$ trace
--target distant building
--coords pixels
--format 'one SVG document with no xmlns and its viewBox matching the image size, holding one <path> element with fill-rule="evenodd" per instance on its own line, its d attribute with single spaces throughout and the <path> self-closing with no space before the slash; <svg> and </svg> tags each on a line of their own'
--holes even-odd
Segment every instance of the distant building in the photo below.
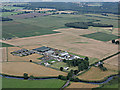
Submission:
<svg viewBox="0 0 120 90">
<path fill-rule="evenodd" d="M 68 67 L 64 67 L 64 70 L 68 70 L 70 68 Z"/>
<path fill-rule="evenodd" d="M 50 50 L 51 48 L 43 46 L 44 47 L 37 48 L 32 50 L 39 52 L 45 52 Z"/>
</svg>

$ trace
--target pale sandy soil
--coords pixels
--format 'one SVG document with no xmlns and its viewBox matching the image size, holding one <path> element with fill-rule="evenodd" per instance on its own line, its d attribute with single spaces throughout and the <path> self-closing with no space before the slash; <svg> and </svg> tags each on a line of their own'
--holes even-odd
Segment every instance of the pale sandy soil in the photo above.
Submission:
<svg viewBox="0 0 120 90">
<path fill-rule="evenodd" d="M 78 79 L 89 80 L 93 81 L 97 80 L 101 80 L 108 76 L 112 75 L 113 74 L 118 74 L 117 69 L 118 71 L 118 67 L 115 67 L 111 65 L 105 65 L 105 67 L 109 70 L 107 71 L 101 71 L 99 68 L 93 67 L 88 71 L 87 72 L 83 74 L 78 76 L 80 78 Z"/>
<path fill-rule="evenodd" d="M 100 59 L 109 55 L 116 53 L 118 50 L 118 49 L 117 45 L 112 44 L 110 43 L 99 41 L 92 39 L 80 36 L 81 35 L 93 33 L 96 31 L 85 30 L 83 29 L 78 29 L 68 28 L 66 29 L 60 29 L 56 30 L 61 32 L 61 33 L 45 35 L 32 37 L 21 38 L 9 40 L 6 42 L 10 43 L 20 46 L 25 46 L 23 45 L 27 46 L 31 45 L 31 46 L 36 44 L 37 45 L 43 45 L 48 46 L 50 47 L 59 49 L 71 52 L 85 56 L 98 58 Z M 82 42 L 84 43 L 75 43 L 77 42 Z M 85 43 L 83 42 L 87 42 L 88 43 Z"/>
<path fill-rule="evenodd" d="M 38 76 L 44 77 L 51 76 L 66 75 L 67 73 L 55 70 L 56 69 L 52 69 L 41 65 L 33 64 L 35 63 L 25 62 L 3 62 L 2 65 L 2 73 L 10 75 L 23 76 L 24 73 L 28 73 L 29 75 Z"/>
<path fill-rule="evenodd" d="M 77 82 L 72 82 L 74 83 L 70 83 L 72 84 L 68 86 L 67 89 L 64 90 L 67 90 L 68 88 L 72 88 L 70 89 L 74 88 L 72 89 L 78 88 L 81 89 L 79 88 L 83 89 L 81 88 L 87 88 L 87 90 L 92 90 L 91 89 L 91 88 L 95 88 L 100 86 L 99 85 L 89 84 Z M 88 89 L 88 88 L 89 88 L 89 89 Z"/>
</svg>

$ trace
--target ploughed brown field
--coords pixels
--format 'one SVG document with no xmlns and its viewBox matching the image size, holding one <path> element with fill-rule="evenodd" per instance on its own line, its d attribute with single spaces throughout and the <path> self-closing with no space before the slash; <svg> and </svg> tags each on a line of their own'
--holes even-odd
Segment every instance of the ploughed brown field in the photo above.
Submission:
<svg viewBox="0 0 120 90">
<path fill-rule="evenodd" d="M 29 73 L 27 74 L 35 76 L 40 77 L 55 76 L 62 75 L 67 75 L 67 73 L 55 70 L 56 69 L 52 69 L 41 65 L 33 64 L 35 63 L 25 62 L 5 62 L 1 63 L 0 64 L 2 64 L 2 73 L 10 75 L 21 76 L 23 76 L 24 73 Z"/>
<path fill-rule="evenodd" d="M 66 88 L 79 88 L 79 89 L 82 88 L 90 88 L 88 89 L 86 90 L 91 90 L 91 88 L 95 88 L 100 86 L 99 85 L 89 84 L 77 82 L 75 83 L 76 82 L 72 83 Z M 64 89 L 66 90 L 68 89 Z"/>
<path fill-rule="evenodd" d="M 97 32 L 95 31 L 93 31 L 85 29 L 80 29 L 69 28 L 65 29 L 59 29 L 54 31 L 60 31 L 61 33 L 45 35 L 41 36 L 30 37 L 14 39 L 6 41 L 9 43 L 11 43 L 18 46 L 40 45 L 43 45 L 48 46 L 54 48 L 60 49 L 66 51 L 67 51 L 81 55 L 91 57 L 97 58 L 101 59 L 117 52 L 118 50 L 118 46 L 114 44 L 108 42 L 104 42 L 88 38 L 80 36 L 81 35 L 93 33 Z"/>
</svg>

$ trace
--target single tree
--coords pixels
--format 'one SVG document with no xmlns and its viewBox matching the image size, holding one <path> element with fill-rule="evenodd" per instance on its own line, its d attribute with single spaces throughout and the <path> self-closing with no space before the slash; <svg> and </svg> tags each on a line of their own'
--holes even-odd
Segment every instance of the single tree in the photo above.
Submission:
<svg viewBox="0 0 120 90">
<path fill-rule="evenodd" d="M 115 44 L 119 44 L 119 41 L 116 41 Z"/>
<path fill-rule="evenodd" d="M 26 73 L 23 74 L 24 78 L 24 79 L 28 79 L 28 74 Z"/>
<path fill-rule="evenodd" d="M 115 40 L 112 40 L 112 43 L 115 43 Z"/>
<path fill-rule="evenodd" d="M 32 75 L 30 75 L 30 80 L 33 80 L 34 78 L 34 76 Z"/>
<path fill-rule="evenodd" d="M 87 57 L 83 58 L 88 61 L 90 59 Z"/>
<path fill-rule="evenodd" d="M 63 67 L 60 67 L 60 70 L 63 71 Z"/>
<path fill-rule="evenodd" d="M 29 61 L 32 62 L 32 60 Z"/>
</svg>

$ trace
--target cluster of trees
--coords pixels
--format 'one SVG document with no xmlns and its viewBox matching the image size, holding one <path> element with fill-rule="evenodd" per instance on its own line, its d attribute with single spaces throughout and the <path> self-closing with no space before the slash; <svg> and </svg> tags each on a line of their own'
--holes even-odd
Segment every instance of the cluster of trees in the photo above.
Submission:
<svg viewBox="0 0 120 90">
<path fill-rule="evenodd" d="M 23 75 L 24 79 L 28 79 L 33 80 L 34 78 L 33 74 L 32 76 L 31 74 L 29 78 L 27 73 L 24 73 Z"/>
<path fill-rule="evenodd" d="M 63 60 L 63 62 L 67 63 L 67 64 L 69 67 L 74 66 L 74 67 L 78 66 L 78 71 L 83 71 L 84 69 L 88 69 L 89 65 L 89 58 L 87 57 L 85 57 L 83 61 L 83 59 L 79 59 L 67 60 Z M 76 73 L 78 72 L 76 71 L 75 71 Z"/>
<path fill-rule="evenodd" d="M 59 75 L 58 78 L 62 80 L 66 80 L 77 81 L 75 82 L 79 81 L 79 79 L 74 77 L 74 75 L 75 75 L 80 71 L 76 70 L 71 70 L 68 74 L 67 76 Z"/>
<path fill-rule="evenodd" d="M 112 43 L 115 44 L 119 44 L 119 41 L 117 40 L 118 41 L 112 40 Z"/>
<path fill-rule="evenodd" d="M 6 9 L 1 9 L 3 10 L 0 10 L 2 12 L 13 12 L 14 10 L 15 9 L 10 10 Z"/>
<path fill-rule="evenodd" d="M 7 18 L 3 17 L 0 17 L 0 21 L 12 21 L 13 19 L 6 17 Z"/>
<path fill-rule="evenodd" d="M 103 5 L 99 6 L 92 6 L 92 7 L 87 5 L 90 3 L 88 2 L 89 3 L 85 2 L 87 3 L 83 2 L 85 3 L 79 3 L 81 4 L 77 3 L 67 2 L 69 3 L 61 2 L 31 2 L 30 4 L 22 5 L 15 5 L 13 6 L 20 7 L 26 7 L 24 8 L 29 9 L 44 8 L 54 8 L 58 10 L 67 10 L 78 11 L 80 13 L 109 13 L 118 14 L 119 13 L 118 10 L 118 2 L 108 2 L 110 3 L 106 2 L 108 3 L 105 2 L 101 3 Z"/>
<path fill-rule="evenodd" d="M 68 27 L 79 28 L 84 29 L 88 29 L 89 26 L 98 27 L 113 27 L 113 25 L 103 24 L 99 23 L 87 22 L 75 22 L 71 23 L 67 23 L 64 25 Z"/>
</svg>

